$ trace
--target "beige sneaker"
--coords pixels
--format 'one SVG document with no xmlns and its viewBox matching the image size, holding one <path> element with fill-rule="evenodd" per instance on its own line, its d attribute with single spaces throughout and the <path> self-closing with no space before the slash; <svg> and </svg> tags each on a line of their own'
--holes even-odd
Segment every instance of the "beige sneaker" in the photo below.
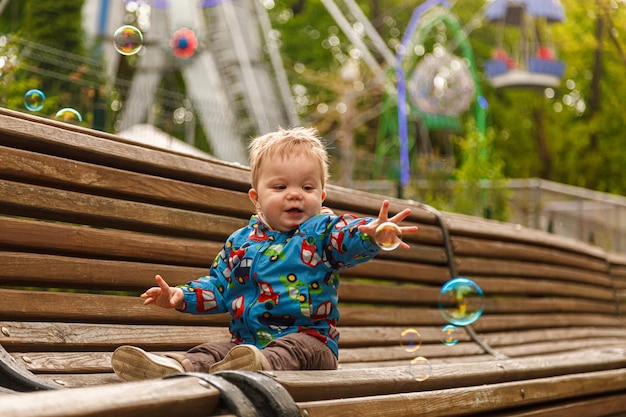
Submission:
<svg viewBox="0 0 626 417">
<path fill-rule="evenodd" d="M 259 349 L 252 345 L 243 344 L 234 347 L 228 352 L 224 359 L 212 365 L 211 366 L 209 372 L 211 373 L 228 370 L 257 371 L 264 370 L 269 370 L 269 366 Z"/>
<path fill-rule="evenodd" d="M 117 376 L 126 381 L 132 381 L 150 379 L 157 379 L 169 375 L 181 373 L 185 372 L 183 365 L 178 361 L 172 358 L 158 355 L 147 352 L 137 347 L 131 346 L 121 346 L 114 351 L 111 358 L 111 364 L 113 369 Z"/>
</svg>

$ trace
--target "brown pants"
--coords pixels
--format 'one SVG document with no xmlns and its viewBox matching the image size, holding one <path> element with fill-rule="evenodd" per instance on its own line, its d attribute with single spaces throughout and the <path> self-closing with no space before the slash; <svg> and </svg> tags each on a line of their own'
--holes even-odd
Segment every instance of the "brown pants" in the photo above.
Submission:
<svg viewBox="0 0 626 417">
<path fill-rule="evenodd" d="M 281 337 L 269 343 L 261 352 L 274 370 L 337 370 L 337 359 L 331 350 L 320 341 L 311 336 L 301 333 L 292 333 Z M 187 372 L 208 372 L 211 365 L 223 359 L 231 348 L 237 345 L 231 342 L 209 342 L 190 349 L 184 355 L 184 359 L 180 360 Z M 171 355 L 178 359 L 179 355 Z"/>
</svg>

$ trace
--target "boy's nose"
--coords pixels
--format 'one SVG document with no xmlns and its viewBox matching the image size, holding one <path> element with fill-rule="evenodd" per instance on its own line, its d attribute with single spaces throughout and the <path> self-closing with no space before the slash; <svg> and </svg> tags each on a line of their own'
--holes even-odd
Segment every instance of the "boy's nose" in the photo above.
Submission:
<svg viewBox="0 0 626 417">
<path fill-rule="evenodd" d="M 299 189 L 291 189 L 288 194 L 288 198 L 291 199 L 301 199 L 302 195 Z"/>
</svg>

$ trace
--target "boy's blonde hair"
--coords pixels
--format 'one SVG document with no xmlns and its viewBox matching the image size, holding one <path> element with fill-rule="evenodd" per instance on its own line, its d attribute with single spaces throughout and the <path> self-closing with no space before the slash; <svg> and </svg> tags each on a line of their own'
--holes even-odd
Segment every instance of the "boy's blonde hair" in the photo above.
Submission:
<svg viewBox="0 0 626 417">
<path fill-rule="evenodd" d="M 324 188 L 329 176 L 328 170 L 329 160 L 327 150 L 318 134 L 317 130 L 313 128 L 296 127 L 296 128 L 287 129 L 279 128 L 276 132 L 272 132 L 253 139 L 249 146 L 249 156 L 252 180 L 252 187 L 255 188 L 259 177 L 259 172 L 261 164 L 268 156 L 286 158 L 295 153 L 300 152 L 315 159 L 319 164 L 322 175 L 321 181 Z"/>
</svg>

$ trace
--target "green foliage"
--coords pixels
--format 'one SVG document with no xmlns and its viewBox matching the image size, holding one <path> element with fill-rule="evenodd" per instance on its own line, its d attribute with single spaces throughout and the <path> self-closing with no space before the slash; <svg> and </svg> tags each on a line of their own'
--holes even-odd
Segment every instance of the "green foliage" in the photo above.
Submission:
<svg viewBox="0 0 626 417">
<path fill-rule="evenodd" d="M 509 215 L 508 208 L 508 202 L 510 195 L 503 172 L 504 162 L 489 152 L 493 142 L 493 131 L 489 130 L 485 136 L 476 129 L 475 125 L 469 124 L 466 130 L 466 136 L 456 140 L 461 151 L 462 159 L 460 165 L 455 171 L 456 180 L 453 187 L 452 210 L 460 213 L 491 218 L 498 220 L 507 220 Z"/>
<path fill-rule="evenodd" d="M 457 167 L 451 172 L 444 170 L 431 169 L 426 172 L 424 180 L 410 183 L 408 192 L 423 201 L 442 210 L 506 221 L 510 215 L 508 204 L 510 193 L 504 171 L 504 161 L 491 151 L 495 134 L 490 128 L 485 135 L 478 131 L 474 122 L 470 121 L 466 126 L 464 136 L 455 137 L 455 145 L 459 150 L 460 160 Z"/>
<path fill-rule="evenodd" d="M 57 47 L 66 51 L 80 54 L 84 52 L 83 44 L 84 34 L 82 28 L 82 9 L 84 0 L 21 0 L 24 4 L 20 31 L 25 38 L 38 43 Z"/>
</svg>

